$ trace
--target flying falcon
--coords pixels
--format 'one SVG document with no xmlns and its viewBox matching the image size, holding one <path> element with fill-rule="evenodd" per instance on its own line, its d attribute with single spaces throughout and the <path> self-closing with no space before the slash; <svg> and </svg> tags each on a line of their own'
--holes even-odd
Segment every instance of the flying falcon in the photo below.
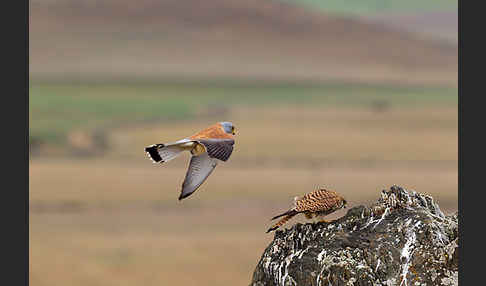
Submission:
<svg viewBox="0 0 486 286">
<path fill-rule="evenodd" d="M 300 197 L 294 197 L 294 206 L 286 212 L 272 218 L 272 220 L 284 216 L 284 217 L 271 227 L 267 232 L 273 231 L 277 229 L 297 214 L 303 213 L 307 219 L 312 219 L 314 215 L 315 217 L 328 215 L 342 208 L 346 208 L 347 201 L 333 190 L 319 189 Z"/>
<path fill-rule="evenodd" d="M 199 187 L 207 178 L 215 168 L 219 160 L 223 161 L 227 161 L 233 151 L 235 128 L 231 122 L 219 122 L 187 138 L 172 143 L 156 144 L 151 145 L 145 148 L 145 151 L 153 162 L 158 163 L 162 163 L 167 162 L 175 158 L 184 151 L 189 151 L 192 155 L 188 169 L 182 187 L 181 193 L 178 199 L 181 200 L 189 196 L 196 191 Z"/>
</svg>

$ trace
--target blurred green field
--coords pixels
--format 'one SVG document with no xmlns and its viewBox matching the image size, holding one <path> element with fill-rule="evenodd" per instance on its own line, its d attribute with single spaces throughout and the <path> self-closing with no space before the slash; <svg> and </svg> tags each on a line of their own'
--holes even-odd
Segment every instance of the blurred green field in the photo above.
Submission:
<svg viewBox="0 0 486 286">
<path fill-rule="evenodd" d="M 55 143 L 62 143 L 68 131 L 75 129 L 90 130 L 96 128 L 111 128 L 139 122 L 190 119 L 194 118 L 199 110 L 214 107 L 224 108 L 238 106 L 268 106 L 287 105 L 318 106 L 327 107 L 331 106 L 370 107 L 379 104 L 410 107 L 417 106 L 451 106 L 457 104 L 457 89 L 453 88 L 376 86 L 372 85 L 346 84 L 316 84 L 220 82 L 169 83 L 109 83 L 75 84 L 32 83 L 29 90 L 29 125 L 30 139 L 35 138 L 44 142 Z"/>
<path fill-rule="evenodd" d="M 419 12 L 443 10 L 457 10 L 458 4 L 458 0 L 430 0 L 426 1 L 416 0 L 410 0 L 406 1 L 398 0 L 369 0 L 365 1 L 361 0 L 331 0 L 327 1 L 313 0 L 281 0 L 281 1 L 318 8 L 324 11 L 340 14 L 368 14 L 386 12 Z"/>
</svg>

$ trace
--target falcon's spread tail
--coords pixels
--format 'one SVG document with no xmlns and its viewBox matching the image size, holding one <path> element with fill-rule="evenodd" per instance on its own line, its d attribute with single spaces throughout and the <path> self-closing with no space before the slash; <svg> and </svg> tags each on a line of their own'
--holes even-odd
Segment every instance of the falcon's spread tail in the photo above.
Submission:
<svg viewBox="0 0 486 286">
<path fill-rule="evenodd" d="M 167 162 L 175 158 L 179 155 L 180 155 L 183 150 L 184 152 L 184 148 L 178 144 L 172 144 L 168 145 L 160 144 L 155 144 L 145 148 L 145 153 L 146 151 L 148 155 L 150 159 L 151 159 L 156 163 L 162 163 Z"/>
<path fill-rule="evenodd" d="M 285 216 L 281 219 L 269 229 L 267 230 L 267 234 L 268 233 L 277 229 L 288 221 L 297 214 L 298 214 L 298 212 L 294 210 L 291 210 L 284 213 L 274 217 L 271 219 L 273 220 L 280 217 Z"/>
</svg>

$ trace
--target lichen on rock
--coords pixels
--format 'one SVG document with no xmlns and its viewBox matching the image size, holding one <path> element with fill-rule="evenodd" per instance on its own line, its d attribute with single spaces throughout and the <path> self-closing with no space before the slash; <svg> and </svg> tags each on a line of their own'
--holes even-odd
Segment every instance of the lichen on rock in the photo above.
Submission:
<svg viewBox="0 0 486 286">
<path fill-rule="evenodd" d="M 388 190 L 383 190 L 379 199 L 370 206 L 359 206 L 350 209 L 346 215 L 330 223 L 322 222 L 318 223 L 296 224 L 290 229 L 276 231 L 274 239 L 265 250 L 254 272 L 251 285 L 412 285 L 458 285 L 458 214 L 444 215 L 432 197 L 404 189 L 398 186 L 393 186 Z"/>
</svg>

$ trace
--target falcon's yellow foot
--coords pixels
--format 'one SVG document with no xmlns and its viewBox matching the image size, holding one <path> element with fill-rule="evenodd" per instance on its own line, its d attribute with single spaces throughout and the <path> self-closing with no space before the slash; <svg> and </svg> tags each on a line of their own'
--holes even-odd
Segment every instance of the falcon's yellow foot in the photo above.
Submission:
<svg viewBox="0 0 486 286">
<path fill-rule="evenodd" d="M 334 221 L 328 221 L 324 219 L 322 219 L 317 222 L 322 223 L 330 223 Z"/>
<path fill-rule="evenodd" d="M 305 212 L 304 214 L 307 219 L 312 219 L 313 218 L 313 214 L 308 212 Z"/>
</svg>

